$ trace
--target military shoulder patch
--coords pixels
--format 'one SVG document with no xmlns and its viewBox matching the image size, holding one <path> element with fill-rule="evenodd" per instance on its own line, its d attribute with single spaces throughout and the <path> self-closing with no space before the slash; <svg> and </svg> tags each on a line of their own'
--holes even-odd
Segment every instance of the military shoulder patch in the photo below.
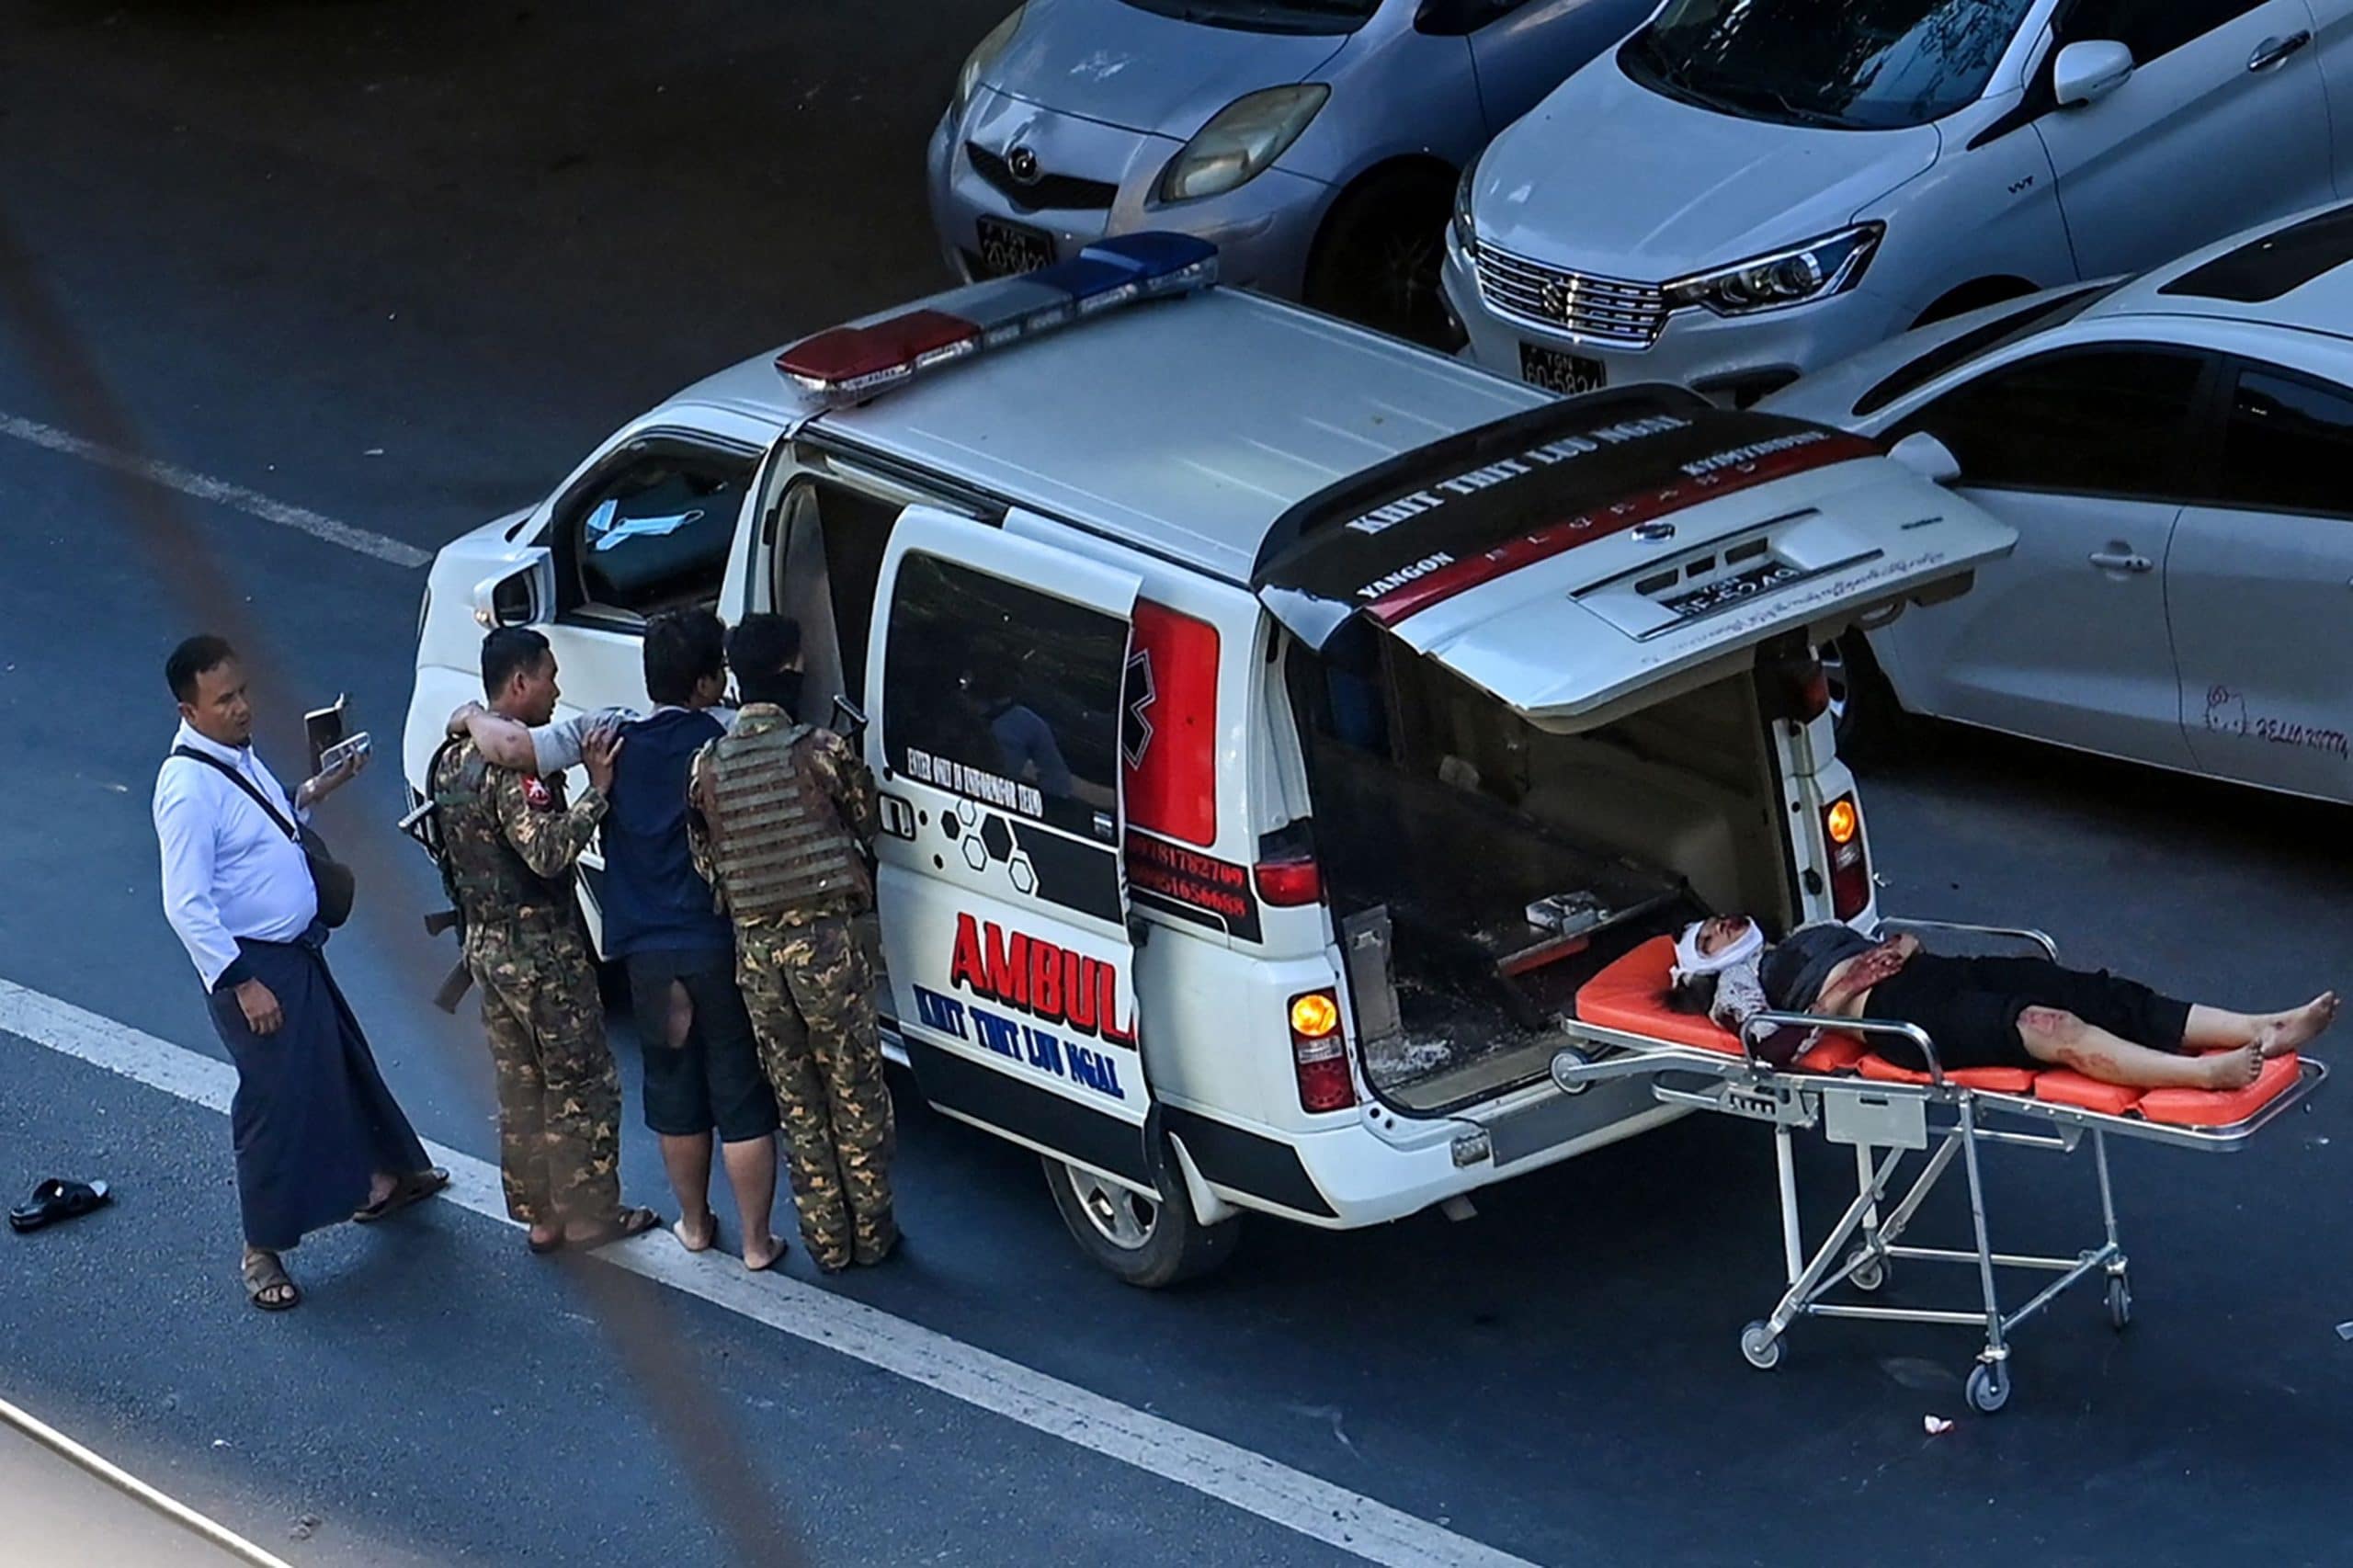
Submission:
<svg viewBox="0 0 2353 1568">
<path fill-rule="evenodd" d="M 545 782 L 536 775 L 527 775 L 522 781 L 522 789 L 527 804 L 532 809 L 541 811 L 552 810 L 554 803 L 553 794 Z"/>
</svg>

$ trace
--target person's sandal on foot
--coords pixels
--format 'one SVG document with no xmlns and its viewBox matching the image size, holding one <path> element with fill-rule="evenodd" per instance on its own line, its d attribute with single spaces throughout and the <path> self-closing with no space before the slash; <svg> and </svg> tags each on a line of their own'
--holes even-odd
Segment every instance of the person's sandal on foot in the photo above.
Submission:
<svg viewBox="0 0 2353 1568">
<path fill-rule="evenodd" d="M 565 1231 L 562 1244 L 570 1250 L 591 1251 L 650 1232 L 663 1224 L 659 1215 L 647 1208 L 626 1208 L 606 1221 L 579 1232 Z"/>
<path fill-rule="evenodd" d="M 767 1271 L 774 1267 L 784 1256 L 788 1249 L 783 1239 L 771 1234 L 768 1238 L 769 1249 L 764 1256 L 747 1244 L 743 1255 L 743 1261 L 747 1271 L 756 1273 Z"/>
<path fill-rule="evenodd" d="M 449 1171 L 438 1167 L 411 1173 L 398 1180 L 385 1196 L 364 1205 L 353 1213 L 352 1220 L 358 1223 L 371 1223 L 447 1189 L 450 1181 Z"/>
<path fill-rule="evenodd" d="M 249 1301 L 256 1308 L 267 1312 L 289 1311 L 301 1303 L 301 1296 L 299 1289 L 291 1280 L 276 1253 L 251 1249 L 244 1256 L 242 1267 L 244 1283 Z"/>
</svg>

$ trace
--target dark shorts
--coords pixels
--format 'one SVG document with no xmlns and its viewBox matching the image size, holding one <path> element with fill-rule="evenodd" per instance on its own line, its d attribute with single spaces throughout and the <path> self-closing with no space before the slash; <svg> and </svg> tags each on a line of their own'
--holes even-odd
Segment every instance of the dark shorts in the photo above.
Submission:
<svg viewBox="0 0 2353 1568">
<path fill-rule="evenodd" d="M 638 953 L 626 960 L 643 1069 L 644 1122 L 650 1130 L 664 1136 L 693 1136 L 713 1131 L 729 1143 L 756 1139 L 776 1131 L 779 1122 L 775 1096 L 760 1065 L 755 1034 L 733 975 L 734 957 L 731 951 Z M 692 1005 L 693 1021 L 683 1047 L 668 1044 L 669 991 L 673 980 L 684 985 Z"/>
<path fill-rule="evenodd" d="M 2132 981 L 2100 972 L 2074 971 L 2040 958 L 1953 958 L 1922 953 L 1870 992 L 1867 1011 L 1874 1017 L 1915 1024 L 1927 1031 L 1945 1068 L 2047 1066 L 2028 1053 L 2018 1029 L 2019 1016 L 2029 1006 L 2058 1008 L 2132 1043 L 2166 1051 L 2180 1051 L 2189 1006 Z M 1898 1064 L 1924 1072 L 1926 1063 L 1908 1041 L 1881 1036 L 1872 1048 Z"/>
</svg>

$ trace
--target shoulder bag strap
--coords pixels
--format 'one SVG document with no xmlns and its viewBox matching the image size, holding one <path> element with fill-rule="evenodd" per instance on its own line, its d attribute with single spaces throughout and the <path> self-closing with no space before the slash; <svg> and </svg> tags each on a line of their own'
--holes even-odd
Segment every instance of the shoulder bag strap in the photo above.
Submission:
<svg viewBox="0 0 2353 1568">
<path fill-rule="evenodd" d="M 183 745 L 175 747 L 171 756 L 198 761 L 217 769 L 252 799 L 290 839 L 299 844 L 301 838 L 297 828 L 285 818 L 256 786 L 241 772 L 216 757 Z"/>
</svg>

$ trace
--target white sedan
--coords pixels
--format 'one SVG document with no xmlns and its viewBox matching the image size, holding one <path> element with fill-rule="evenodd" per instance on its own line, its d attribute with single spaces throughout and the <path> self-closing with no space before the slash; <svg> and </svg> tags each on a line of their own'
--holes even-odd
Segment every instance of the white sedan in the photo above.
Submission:
<svg viewBox="0 0 2353 1568">
<path fill-rule="evenodd" d="M 1443 281 L 1482 364 L 1562 391 L 1663 379 L 1739 403 L 1911 327 L 2035 290 L 2150 267 L 2240 230 L 2353 194 L 2353 0 L 1671 0 L 1623 45 L 1587 64 L 1494 142 L 1463 180 Z"/>
<path fill-rule="evenodd" d="M 1872 723 L 1874 701 L 2125 758 L 2309 796 L 2353 800 L 2353 204 L 2268 225 L 2131 279 L 2049 291 L 1911 333 L 1811 377 L 1768 401 L 1770 408 L 1893 440 L 1925 431 L 1958 460 L 1960 491 L 2018 530 L 2016 554 L 1980 572 L 1976 592 L 1848 641 L 1842 722 L 1859 736 Z"/>
</svg>

